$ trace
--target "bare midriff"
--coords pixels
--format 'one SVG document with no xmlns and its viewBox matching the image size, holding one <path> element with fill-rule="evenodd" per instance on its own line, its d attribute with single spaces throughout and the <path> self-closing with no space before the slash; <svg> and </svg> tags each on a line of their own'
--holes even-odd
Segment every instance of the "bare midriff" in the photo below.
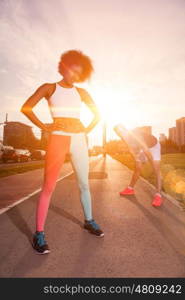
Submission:
<svg viewBox="0 0 185 300">
<path fill-rule="evenodd" d="M 77 133 L 86 131 L 84 126 L 80 120 L 80 119 L 75 118 L 59 117 L 54 117 L 53 120 L 54 124 L 57 124 L 57 130 L 60 130 L 66 132 Z"/>
</svg>

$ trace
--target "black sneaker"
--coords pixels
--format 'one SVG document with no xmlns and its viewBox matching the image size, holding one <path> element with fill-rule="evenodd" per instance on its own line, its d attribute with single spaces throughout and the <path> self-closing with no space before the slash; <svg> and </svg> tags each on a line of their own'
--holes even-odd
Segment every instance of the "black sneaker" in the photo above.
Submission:
<svg viewBox="0 0 185 300">
<path fill-rule="evenodd" d="M 49 248 L 46 241 L 44 237 L 45 237 L 44 232 L 42 231 L 38 232 L 37 230 L 33 237 L 33 243 L 32 245 L 34 249 L 39 253 L 37 254 L 46 254 L 50 252 Z"/>
<path fill-rule="evenodd" d="M 91 233 L 99 237 L 103 237 L 104 235 L 103 231 L 102 231 L 97 223 L 92 219 L 93 220 L 85 220 L 84 227 L 86 229 Z"/>
</svg>

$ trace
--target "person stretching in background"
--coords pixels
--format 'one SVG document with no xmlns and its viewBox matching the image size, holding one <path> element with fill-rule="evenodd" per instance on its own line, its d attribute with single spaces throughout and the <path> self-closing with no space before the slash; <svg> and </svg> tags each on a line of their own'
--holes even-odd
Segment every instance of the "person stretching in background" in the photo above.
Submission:
<svg viewBox="0 0 185 300">
<path fill-rule="evenodd" d="M 161 182 L 160 164 L 161 158 L 161 147 L 159 142 L 156 137 L 149 133 L 139 128 L 129 131 L 121 124 L 119 124 L 114 127 L 114 130 L 119 137 L 126 142 L 127 146 L 135 161 L 135 169 L 131 179 L 129 185 L 120 192 L 120 196 L 129 195 L 134 195 L 135 193 L 134 188 L 136 183 L 139 178 L 141 172 L 142 164 L 148 160 L 149 160 L 153 168 L 157 181 L 157 190 L 153 199 L 152 205 L 156 207 L 161 206 L 163 200 L 161 194 L 162 183 Z"/>
</svg>

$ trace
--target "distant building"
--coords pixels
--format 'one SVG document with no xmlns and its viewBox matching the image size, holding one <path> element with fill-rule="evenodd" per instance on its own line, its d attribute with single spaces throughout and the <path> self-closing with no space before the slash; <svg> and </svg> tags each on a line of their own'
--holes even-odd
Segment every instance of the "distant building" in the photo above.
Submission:
<svg viewBox="0 0 185 300">
<path fill-rule="evenodd" d="M 176 127 L 171 127 L 173 128 L 169 128 L 169 140 L 170 140 L 176 144 L 177 142 L 177 136 Z"/>
<path fill-rule="evenodd" d="M 181 118 L 176 120 L 176 137 L 177 145 L 180 146 L 185 145 L 185 117 L 183 117 Z"/>
<path fill-rule="evenodd" d="M 159 141 L 161 142 L 165 142 L 167 139 L 166 135 L 162 133 L 161 133 L 159 137 Z"/>
<path fill-rule="evenodd" d="M 0 161 L 1 161 L 4 147 L 3 143 L 0 139 Z"/>
<path fill-rule="evenodd" d="M 15 148 L 37 148 L 38 145 L 40 141 L 34 136 L 31 126 L 25 124 L 20 122 L 5 122 L 4 128 L 3 139 L 3 144 L 12 146 Z"/>
<path fill-rule="evenodd" d="M 0 140 L 0 151 L 3 150 L 4 144 L 3 146 L 3 142 L 4 141 Z"/>
</svg>

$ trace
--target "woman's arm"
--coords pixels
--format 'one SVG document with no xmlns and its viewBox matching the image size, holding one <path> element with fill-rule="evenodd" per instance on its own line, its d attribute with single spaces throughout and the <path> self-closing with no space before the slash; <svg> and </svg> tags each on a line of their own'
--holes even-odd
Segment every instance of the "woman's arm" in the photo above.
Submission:
<svg viewBox="0 0 185 300">
<path fill-rule="evenodd" d="M 43 84 L 35 91 L 33 95 L 30 96 L 22 106 L 20 111 L 33 123 L 38 127 L 41 129 L 48 131 L 48 127 L 37 118 L 32 109 L 42 98 L 46 98 L 47 99 L 49 95 L 49 91 L 51 86 L 50 84 Z"/>
<path fill-rule="evenodd" d="M 79 93 L 82 101 L 86 104 L 92 113 L 93 113 L 94 117 L 89 125 L 86 127 L 85 132 L 88 134 L 97 124 L 100 120 L 100 114 L 95 103 L 89 94 L 85 89 L 79 88 L 78 89 Z"/>
<path fill-rule="evenodd" d="M 142 148 L 144 153 L 148 159 L 148 160 L 151 164 L 154 169 L 154 160 L 150 151 L 149 152 L 149 148 L 145 147 L 146 148 Z"/>
</svg>

